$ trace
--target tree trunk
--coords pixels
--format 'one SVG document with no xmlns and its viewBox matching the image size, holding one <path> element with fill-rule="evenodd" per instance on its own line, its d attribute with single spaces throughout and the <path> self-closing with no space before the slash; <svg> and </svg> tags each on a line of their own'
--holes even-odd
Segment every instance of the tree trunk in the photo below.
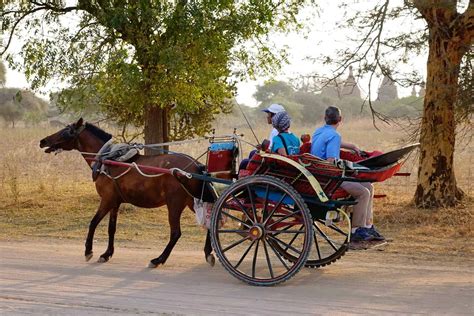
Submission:
<svg viewBox="0 0 474 316">
<path fill-rule="evenodd" d="M 163 110 L 160 106 L 151 104 L 147 104 L 145 107 L 145 125 L 144 132 L 145 144 L 156 144 L 165 142 L 165 136 L 163 132 Z M 158 147 L 156 148 L 145 148 L 145 155 L 163 154 L 163 151 Z"/>
<path fill-rule="evenodd" d="M 158 105 L 148 104 L 145 108 L 145 126 L 144 130 L 145 138 L 145 144 L 157 144 L 162 143 L 169 142 L 169 110 L 166 108 L 162 108 Z M 162 154 L 166 152 L 169 148 L 169 146 L 162 146 L 164 147 L 148 148 L 145 149 L 145 155 L 151 155 Z"/>
<path fill-rule="evenodd" d="M 448 37 L 441 27 L 430 27 L 429 50 L 427 69 L 427 77 L 426 92 L 424 100 L 424 107 L 420 138 L 420 156 L 418 174 L 417 187 L 414 199 L 417 206 L 426 208 L 452 206 L 462 197 L 462 191 L 457 188 L 454 170 L 453 157 L 454 153 L 456 124 L 455 119 L 455 105 L 457 98 L 458 78 L 462 55 L 455 39 Z"/>
</svg>

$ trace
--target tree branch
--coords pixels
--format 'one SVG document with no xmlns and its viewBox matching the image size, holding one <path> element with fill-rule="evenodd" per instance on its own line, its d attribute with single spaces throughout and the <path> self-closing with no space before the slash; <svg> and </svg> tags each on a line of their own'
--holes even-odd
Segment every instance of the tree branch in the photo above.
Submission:
<svg viewBox="0 0 474 316">
<path fill-rule="evenodd" d="M 12 27 L 8 38 L 7 43 L 4 48 L 0 53 L 0 56 L 4 56 L 3 55 L 8 49 L 10 45 L 17 26 L 18 26 L 21 21 L 31 14 L 35 14 L 34 13 L 45 9 L 43 8 L 35 8 L 25 13 L 17 20 L 15 22 Z"/>
</svg>

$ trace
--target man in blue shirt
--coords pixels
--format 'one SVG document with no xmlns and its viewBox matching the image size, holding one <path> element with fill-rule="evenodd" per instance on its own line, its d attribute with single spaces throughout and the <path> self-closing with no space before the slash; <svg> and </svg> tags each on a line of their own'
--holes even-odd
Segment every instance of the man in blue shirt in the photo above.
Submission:
<svg viewBox="0 0 474 316">
<path fill-rule="evenodd" d="M 373 224 L 373 210 L 372 210 L 374 191 L 372 184 L 367 182 L 353 182 L 345 181 L 340 186 L 358 201 L 353 210 L 351 242 L 355 242 L 375 240 L 383 240 L 385 239 L 375 228 Z M 341 110 L 334 106 L 329 106 L 325 112 L 325 119 L 326 125 L 316 129 L 312 137 L 311 154 L 325 160 L 332 161 L 340 158 L 340 147 L 345 148 L 360 152 L 359 148 L 353 144 L 342 142 L 341 135 L 336 131 L 342 121 Z"/>
</svg>

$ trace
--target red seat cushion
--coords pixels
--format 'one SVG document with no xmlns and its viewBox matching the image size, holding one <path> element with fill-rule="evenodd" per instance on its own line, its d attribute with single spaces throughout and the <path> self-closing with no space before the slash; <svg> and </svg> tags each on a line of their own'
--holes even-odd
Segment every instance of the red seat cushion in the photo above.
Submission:
<svg viewBox="0 0 474 316">
<path fill-rule="evenodd" d="M 309 142 L 305 143 L 303 143 L 300 147 L 300 154 L 309 153 L 310 153 L 311 149 L 311 143 Z"/>
</svg>

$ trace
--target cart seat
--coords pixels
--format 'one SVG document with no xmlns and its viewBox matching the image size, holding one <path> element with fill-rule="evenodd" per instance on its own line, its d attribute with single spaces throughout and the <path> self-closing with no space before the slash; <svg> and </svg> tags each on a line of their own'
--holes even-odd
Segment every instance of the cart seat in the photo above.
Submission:
<svg viewBox="0 0 474 316">
<path fill-rule="evenodd" d="M 235 166 L 235 159 L 238 153 L 238 149 L 234 141 L 226 141 L 222 142 L 217 142 L 211 143 L 207 155 L 207 162 L 206 164 L 207 168 L 207 172 L 212 173 L 219 173 L 226 172 L 230 173 L 234 170 Z"/>
<path fill-rule="evenodd" d="M 239 178 L 257 174 L 267 174 L 284 180 L 292 185 L 299 193 L 309 195 L 317 195 L 310 183 L 303 177 L 297 178 L 299 173 L 295 168 L 289 167 L 287 163 L 276 159 L 266 158 L 265 160 L 257 153 L 250 159 L 246 169 L 239 170 Z M 339 199 L 349 197 L 348 193 L 339 187 L 341 182 L 338 178 L 342 176 L 343 170 L 339 168 L 332 163 L 318 158 L 309 154 L 286 156 L 304 166 L 309 171 L 314 175 L 329 198 L 334 199 Z"/>
<path fill-rule="evenodd" d="M 352 162 L 356 162 L 361 161 L 368 158 L 378 156 L 384 153 L 380 152 L 381 151 L 364 152 L 364 155 L 360 155 L 358 154 L 354 151 L 346 149 L 341 149 L 340 152 L 340 159 L 347 160 Z M 311 151 L 311 142 L 305 142 L 307 143 L 303 143 L 300 147 L 300 154 L 309 154 Z"/>
</svg>

